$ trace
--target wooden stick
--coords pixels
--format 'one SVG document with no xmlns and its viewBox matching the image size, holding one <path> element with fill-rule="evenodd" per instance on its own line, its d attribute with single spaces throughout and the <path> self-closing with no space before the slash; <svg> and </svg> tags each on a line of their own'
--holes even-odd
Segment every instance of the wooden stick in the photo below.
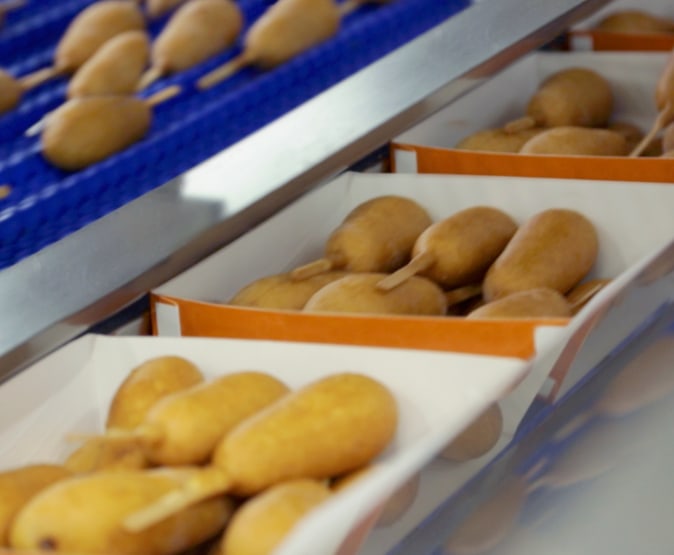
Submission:
<svg viewBox="0 0 674 555">
<path fill-rule="evenodd" d="M 503 126 L 503 130 L 507 133 L 513 134 L 522 131 L 536 127 L 537 123 L 533 117 L 529 116 L 524 116 L 510 122 Z"/>
<path fill-rule="evenodd" d="M 26 91 L 36 87 L 48 81 L 53 78 L 60 76 L 66 73 L 65 69 L 54 66 L 50 66 L 28 74 L 20 78 L 19 82 L 23 90 Z"/>
<path fill-rule="evenodd" d="M 161 440 L 163 436 L 162 430 L 149 424 L 147 425 L 142 425 L 131 430 L 111 428 L 100 434 L 70 433 L 65 436 L 66 441 L 71 442 L 80 442 L 93 440 L 112 441 L 127 441 L 131 443 L 141 442 L 146 443 L 153 443 Z"/>
<path fill-rule="evenodd" d="M 41 134 L 44 129 L 48 123 L 50 116 L 59 108 L 57 108 L 45 114 L 35 123 L 28 128 L 23 134 L 27 137 L 32 137 Z"/>
<path fill-rule="evenodd" d="M 637 157 L 642 153 L 661 130 L 674 120 L 674 110 L 671 102 L 668 102 L 662 110 L 658 114 L 651 128 L 636 147 L 632 151 L 629 155 L 629 157 Z"/>
<path fill-rule="evenodd" d="M 226 63 L 216 68 L 203 76 L 197 81 L 196 86 L 199 90 L 204 90 L 212 87 L 236 73 L 236 72 L 252 63 L 247 54 L 243 52 Z"/>
<path fill-rule="evenodd" d="M 448 304 L 448 308 L 472 298 L 481 295 L 482 291 L 482 284 L 480 283 L 467 285 L 447 291 L 445 295 Z"/>
<path fill-rule="evenodd" d="M 571 310 L 574 315 L 594 296 L 609 283 L 609 279 L 605 281 L 598 281 L 585 291 L 584 290 L 583 295 L 573 300 L 570 304 Z"/>
<path fill-rule="evenodd" d="M 165 75 L 165 68 L 158 66 L 152 66 L 142 75 L 136 90 L 139 92 L 145 89 L 159 79 Z"/>
<path fill-rule="evenodd" d="M 183 486 L 166 494 L 151 504 L 127 516 L 122 523 L 122 527 L 129 532 L 140 532 L 205 499 L 226 493 L 231 487 L 231 482 L 223 470 L 214 466 L 205 469 L 186 481 Z"/>
<path fill-rule="evenodd" d="M 146 103 L 151 107 L 154 107 L 176 96 L 182 92 L 182 88 L 178 85 L 173 85 L 157 92 L 152 95 L 146 99 Z"/>
<path fill-rule="evenodd" d="M 376 288 L 383 291 L 389 291 L 406 281 L 413 276 L 432 266 L 435 262 L 435 258 L 430 252 L 423 252 L 415 257 L 406 265 L 381 280 L 376 284 Z"/>
<path fill-rule="evenodd" d="M 327 258 L 321 258 L 294 269 L 290 273 L 291 279 L 298 281 L 304 280 L 309 278 L 329 271 L 333 269 L 334 265 L 333 261 Z"/>
</svg>

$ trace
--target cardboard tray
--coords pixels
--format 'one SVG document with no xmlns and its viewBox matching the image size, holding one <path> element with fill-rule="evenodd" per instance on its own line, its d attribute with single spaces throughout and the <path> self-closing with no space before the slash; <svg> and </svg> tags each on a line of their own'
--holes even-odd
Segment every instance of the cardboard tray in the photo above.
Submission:
<svg viewBox="0 0 674 555">
<path fill-rule="evenodd" d="M 653 15 L 674 20 L 674 10 L 670 4 L 663 0 L 619 0 L 613 1 L 569 31 L 566 36 L 566 44 L 569 49 L 576 51 L 658 51 L 670 52 L 674 46 L 674 33 L 622 33 L 602 31 L 593 28 L 598 22 L 606 16 L 622 10 L 641 10 Z"/>
<path fill-rule="evenodd" d="M 479 130 L 498 127 L 524 114 L 528 100 L 546 76 L 564 68 L 579 66 L 596 70 L 611 83 L 615 98 L 614 121 L 626 121 L 637 125 L 646 132 L 656 115 L 654 96 L 655 83 L 667 60 L 667 55 L 662 53 L 605 53 L 588 52 L 566 53 L 538 52 L 525 57 L 438 113 L 395 139 L 391 145 L 391 162 L 393 171 L 404 172 L 497 175 L 660 182 L 674 182 L 674 163 L 673 159 L 581 156 L 527 155 L 460 150 L 452 148 L 459 140 Z"/>
<path fill-rule="evenodd" d="M 220 251 L 151 293 L 154 333 L 164 335 L 254 338 L 426 349 L 524 358 L 553 370 L 547 393 L 554 397 L 588 333 L 599 326 L 605 314 L 630 287 L 637 287 L 639 275 L 652 267 L 668 266 L 673 254 L 666 249 L 671 245 L 674 229 L 671 213 L 674 202 L 674 189 L 666 185 L 592 181 L 461 176 L 348 173 L 310 193 Z M 353 207 L 366 200 L 384 194 L 399 194 L 414 198 L 427 208 L 435 221 L 446 217 L 456 211 L 474 205 L 492 205 L 507 211 L 519 222 L 546 208 L 563 207 L 579 210 L 597 225 L 601 252 L 590 277 L 611 277 L 615 279 L 572 320 L 469 320 L 457 317 L 407 317 L 309 313 L 255 309 L 223 304 L 245 285 L 261 277 L 281 273 L 320 256 L 327 237 Z M 668 290 L 657 290 L 655 294 L 623 316 L 618 326 L 612 325 L 602 347 L 604 355 L 621 342 L 667 298 Z M 643 225 L 643 214 L 648 216 L 649 226 Z"/>
<path fill-rule="evenodd" d="M 62 461 L 75 446 L 64 439 L 67 433 L 94 433 L 102 431 L 110 400 L 119 385 L 133 367 L 150 358 L 168 354 L 183 356 L 197 364 L 208 378 L 239 370 L 253 368 L 272 373 L 294 389 L 326 375 L 342 371 L 360 372 L 378 379 L 392 391 L 399 403 L 400 419 L 397 434 L 392 444 L 376 461 L 371 472 L 317 509 L 296 530 L 277 554 L 286 555 L 336 553 L 341 544 L 341 555 L 354 553 L 389 495 L 430 461 L 438 451 L 492 402 L 499 399 L 526 375 L 527 367 L 520 359 L 408 350 L 224 339 L 134 337 L 114 337 L 87 335 L 67 345 L 3 384 L 0 389 L 0 468 L 6 469 L 29 463 Z M 464 478 L 460 473 L 454 480 L 458 486 Z M 516 407 L 509 413 L 517 417 Z"/>
</svg>

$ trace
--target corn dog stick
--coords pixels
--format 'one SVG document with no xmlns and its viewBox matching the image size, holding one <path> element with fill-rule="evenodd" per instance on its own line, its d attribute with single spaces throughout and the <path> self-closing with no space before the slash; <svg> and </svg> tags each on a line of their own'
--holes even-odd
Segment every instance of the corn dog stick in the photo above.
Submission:
<svg viewBox="0 0 674 555">
<path fill-rule="evenodd" d="M 435 257 L 429 252 L 423 252 L 412 259 L 409 263 L 380 281 L 377 285 L 378 289 L 386 291 L 391 290 L 414 276 L 427 269 L 435 263 Z"/>
<path fill-rule="evenodd" d="M 252 64 L 254 62 L 244 52 L 222 65 L 213 70 L 202 77 L 196 82 L 196 87 L 201 90 L 205 90 L 212 87 L 233 75 L 242 69 Z"/>
<path fill-rule="evenodd" d="M 658 113 L 654 122 L 650 130 L 638 145 L 633 150 L 629 156 L 632 157 L 637 157 L 646 149 L 652 139 L 665 127 L 674 120 L 674 50 L 671 51 L 666 63 L 659 76 L 655 89 L 655 103 Z"/>
<path fill-rule="evenodd" d="M 178 95 L 182 92 L 182 88 L 178 85 L 172 85 L 155 93 L 149 97 L 145 100 L 146 104 L 151 107 L 155 107 L 160 104 Z"/>
<path fill-rule="evenodd" d="M 299 281 L 304 280 L 329 271 L 335 266 L 334 261 L 327 258 L 321 258 L 299 267 L 292 270 L 291 275 L 292 279 Z"/>
<path fill-rule="evenodd" d="M 137 532 L 160 522 L 191 504 L 214 495 L 225 493 L 243 496 L 254 495 L 276 484 L 299 478 L 327 479 L 360 468 L 369 463 L 386 448 L 395 434 L 398 417 L 396 400 L 384 385 L 367 376 L 351 373 L 337 373 L 318 380 L 280 399 L 255 416 L 244 421 L 223 437 L 214 450 L 210 466 L 185 481 L 184 487 L 178 488 L 142 509 L 127 516 L 123 523 L 124 529 Z"/>
<path fill-rule="evenodd" d="M 482 290 L 482 286 L 481 283 L 476 283 L 450 290 L 445 293 L 448 305 L 450 307 L 477 296 L 481 294 Z"/>
<path fill-rule="evenodd" d="M 32 89 L 54 78 L 67 74 L 68 70 L 64 67 L 51 66 L 35 71 L 20 78 L 19 81 L 21 88 L 25 91 Z"/>
<path fill-rule="evenodd" d="M 636 147 L 632 151 L 629 155 L 629 157 L 637 157 L 642 153 L 661 130 L 674 120 L 674 109 L 671 102 L 668 102 L 662 110 L 658 114 L 651 128 Z"/>
<path fill-rule="evenodd" d="M 594 280 L 586 285 L 582 284 L 578 286 L 573 290 L 567 294 L 567 300 L 569 301 L 573 315 L 575 314 L 593 297 L 611 281 L 609 280 Z"/>
<path fill-rule="evenodd" d="M 206 468 L 198 474 L 189 478 L 181 488 L 172 491 L 160 498 L 159 502 L 150 505 L 128 516 L 123 523 L 123 527 L 129 532 L 139 532 L 205 499 L 226 493 L 230 488 L 232 483 L 224 470 L 214 466 Z"/>
</svg>

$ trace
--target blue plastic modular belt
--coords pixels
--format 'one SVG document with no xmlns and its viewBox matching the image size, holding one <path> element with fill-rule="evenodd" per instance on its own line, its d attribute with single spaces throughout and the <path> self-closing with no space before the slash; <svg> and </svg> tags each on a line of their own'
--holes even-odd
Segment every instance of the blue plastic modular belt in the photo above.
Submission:
<svg viewBox="0 0 674 555">
<path fill-rule="evenodd" d="M 159 81 L 142 94 L 146 96 L 172 83 L 184 87 L 181 95 L 156 107 L 152 129 L 145 139 L 122 152 L 79 172 L 67 173 L 50 166 L 40 154 L 39 137 L 25 138 L 24 131 L 63 101 L 66 81 L 57 79 L 28 93 L 17 110 L 0 117 L 0 184 L 11 184 L 11 194 L 0 202 L 0 269 L 7 267 L 188 170 L 322 91 L 470 5 L 468 0 L 393 0 L 390 4 L 365 5 L 345 18 L 338 34 L 330 40 L 271 71 L 262 72 L 249 67 L 210 90 L 199 92 L 193 87 L 196 79 L 241 51 L 240 43 L 228 52 L 183 73 Z M 22 75 L 49 64 L 59 36 L 72 17 L 92 0 L 70 0 L 57 3 L 64 13 L 56 12 L 56 1 L 28 0 L 29 5 L 22 10 L 34 12 L 33 18 L 16 12 L 8 15 L 16 18 L 16 30 L 8 16 L 7 27 L 0 32 L 0 59 L 11 74 Z M 271 0 L 240 0 L 248 26 L 271 4 Z M 39 26 L 46 28 L 40 49 L 34 43 L 25 51 L 19 50 L 21 29 L 37 43 L 43 35 Z M 163 22 L 157 22 L 149 30 L 156 36 Z"/>
</svg>

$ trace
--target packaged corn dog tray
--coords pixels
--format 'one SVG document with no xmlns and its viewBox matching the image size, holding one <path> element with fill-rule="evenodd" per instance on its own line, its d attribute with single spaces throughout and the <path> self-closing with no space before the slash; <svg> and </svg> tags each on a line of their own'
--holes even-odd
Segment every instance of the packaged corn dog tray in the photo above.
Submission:
<svg viewBox="0 0 674 555">
<path fill-rule="evenodd" d="M 398 172 L 440 173 L 610 180 L 641 182 L 672 182 L 672 165 L 671 154 L 673 131 L 667 129 L 670 120 L 663 120 L 664 125 L 655 126 L 663 103 L 655 97 L 660 81 L 668 71 L 668 54 L 655 52 L 535 52 L 516 62 L 450 105 L 394 139 L 390 146 L 392 168 Z"/>
<path fill-rule="evenodd" d="M 388 497 L 448 445 L 478 414 L 503 397 L 524 378 L 528 369 L 521 359 L 409 350 L 227 339 L 85 336 L 70 343 L 0 386 L 2 472 L 0 478 L 3 501 L 13 501 L 3 515 L 3 544 L 21 550 L 49 547 L 70 552 L 178 553 L 190 548 L 235 553 L 264 548 L 264 553 L 354 553 L 384 510 Z M 262 444 L 275 445 L 273 454 Z"/>
<path fill-rule="evenodd" d="M 569 49 L 578 51 L 583 50 L 606 51 L 670 51 L 674 46 L 674 11 L 668 3 L 661 0 L 645 0 L 637 3 L 632 0 L 617 0 L 610 3 L 570 29 L 565 38 Z"/>
<path fill-rule="evenodd" d="M 159 335 L 229 337 L 426 349 L 498 356 L 512 356 L 548 366 L 545 396 L 551 400 L 632 334 L 671 298 L 672 239 L 673 231 L 670 214 L 674 191 L 669 185 L 586 180 L 474 176 L 346 173 L 305 196 L 229 245 L 152 292 L 151 297 L 154 332 Z M 350 271 L 337 256 L 332 269 L 308 278 L 306 272 L 324 268 L 332 253 L 349 254 L 348 242 L 357 247 L 353 264 L 383 263 L 387 249 L 412 223 L 391 212 L 391 201 L 410 218 L 424 210 L 411 253 L 397 257 L 398 269 Z M 526 283 L 515 277 L 520 272 L 507 262 L 531 240 L 537 254 L 527 255 L 514 265 L 525 269 Z M 448 273 L 443 278 L 431 265 L 421 269 L 411 258 L 429 258 L 419 250 L 440 253 L 434 263 Z M 452 274 L 452 282 L 446 278 L 469 259 L 478 273 Z M 531 297 L 516 289 L 533 287 L 540 290 Z M 440 248 L 445 240 L 451 247 L 444 259 Z M 577 284 L 557 282 L 565 275 Z M 584 351 L 586 341 L 595 347 Z"/>
</svg>

